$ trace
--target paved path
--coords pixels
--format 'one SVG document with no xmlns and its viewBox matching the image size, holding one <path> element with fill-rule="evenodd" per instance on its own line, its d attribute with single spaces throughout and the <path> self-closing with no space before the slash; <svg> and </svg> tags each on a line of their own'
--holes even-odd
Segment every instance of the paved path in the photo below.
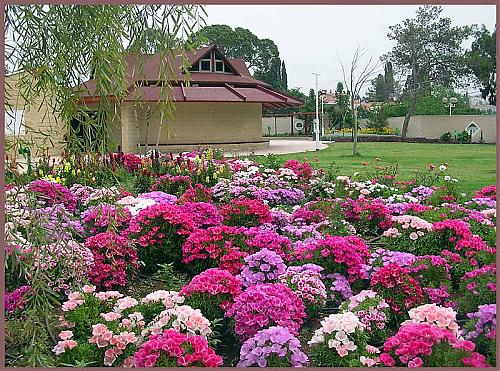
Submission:
<svg viewBox="0 0 500 371">
<path fill-rule="evenodd" d="M 256 150 L 255 149 L 252 153 L 256 155 L 266 155 L 270 153 L 275 154 L 282 154 L 295 153 L 302 152 L 315 151 L 315 141 L 309 140 L 284 140 L 270 140 L 270 147 Z M 235 151 L 239 156 L 250 155 L 250 151 Z M 320 141 L 320 149 L 324 149 L 329 146 Z"/>
</svg>

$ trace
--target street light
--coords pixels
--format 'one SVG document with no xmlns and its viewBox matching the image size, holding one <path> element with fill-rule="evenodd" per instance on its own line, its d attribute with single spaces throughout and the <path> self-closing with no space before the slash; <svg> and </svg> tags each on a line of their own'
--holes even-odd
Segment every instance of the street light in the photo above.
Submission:
<svg viewBox="0 0 500 371">
<path fill-rule="evenodd" d="M 452 107 L 453 109 L 456 105 L 458 101 L 459 100 L 455 97 L 451 97 L 451 98 L 444 97 L 442 100 L 443 104 L 448 107 L 449 107 L 449 114 L 451 117 L 452 113 Z"/>
<path fill-rule="evenodd" d="M 316 109 L 316 113 L 314 121 L 314 129 L 316 145 L 315 146 L 316 151 L 320 151 L 320 144 L 319 133 L 320 135 L 319 126 L 319 107 L 318 100 L 319 96 L 318 83 L 318 77 L 321 74 L 315 73 L 312 74 L 315 75 L 315 87 Z"/>
</svg>

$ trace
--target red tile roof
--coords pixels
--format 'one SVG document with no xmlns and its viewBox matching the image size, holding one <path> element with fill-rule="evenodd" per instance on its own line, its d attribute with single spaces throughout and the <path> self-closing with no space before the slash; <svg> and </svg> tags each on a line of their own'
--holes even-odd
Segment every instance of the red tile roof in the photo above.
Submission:
<svg viewBox="0 0 500 371">
<path fill-rule="evenodd" d="M 267 84 L 252 77 L 244 61 L 240 59 L 226 59 L 227 63 L 235 70 L 235 74 L 206 72 L 190 72 L 188 80 L 182 70 L 182 55 L 173 51 L 163 58 L 173 66 L 172 70 L 167 74 L 169 81 L 173 88 L 167 95 L 172 101 L 199 102 L 244 102 L 263 103 L 265 107 L 276 107 L 299 106 L 304 102 L 290 96 L 275 91 Z M 156 86 L 160 75 L 161 54 L 143 55 L 130 54 L 126 56 L 128 94 L 124 101 L 132 101 L 138 94 L 148 101 L 159 101 L 161 94 L 165 100 L 167 92 L 161 92 L 161 87 Z M 99 100 L 95 93 L 96 87 L 94 79 L 75 87 L 82 90 L 81 101 L 90 101 Z M 186 53 L 185 57 L 188 64 L 193 64 L 216 46 L 210 46 Z M 142 68 L 137 67 L 142 64 Z"/>
</svg>

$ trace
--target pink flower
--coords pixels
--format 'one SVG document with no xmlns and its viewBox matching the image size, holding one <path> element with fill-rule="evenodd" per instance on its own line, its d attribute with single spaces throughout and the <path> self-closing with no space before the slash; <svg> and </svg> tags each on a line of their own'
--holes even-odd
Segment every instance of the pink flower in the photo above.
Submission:
<svg viewBox="0 0 500 371">
<path fill-rule="evenodd" d="M 413 368 L 423 367 L 422 366 L 423 362 L 421 358 L 419 357 L 415 357 L 414 359 L 409 362 L 408 363 L 408 367 Z"/>
<path fill-rule="evenodd" d="M 63 331 L 59 333 L 59 336 L 61 340 L 68 340 L 72 338 L 73 334 L 73 332 L 68 330 L 67 331 Z"/>
</svg>

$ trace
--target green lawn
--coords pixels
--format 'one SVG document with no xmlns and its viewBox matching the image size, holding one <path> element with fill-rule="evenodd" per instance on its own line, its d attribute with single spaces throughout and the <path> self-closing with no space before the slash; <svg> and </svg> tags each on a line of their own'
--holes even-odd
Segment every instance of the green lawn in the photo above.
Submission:
<svg viewBox="0 0 500 371">
<path fill-rule="evenodd" d="M 496 145 L 474 145 L 395 143 L 362 143 L 358 144 L 361 157 L 352 157 L 352 143 L 333 143 L 326 149 L 320 151 L 282 155 L 276 156 L 281 160 L 293 159 L 302 160 L 306 158 L 311 162 L 317 157 L 316 167 L 327 167 L 333 162 L 339 167 L 341 174 L 348 175 L 363 168 L 362 162 L 373 163 L 376 157 L 380 157 L 382 166 L 399 164 L 399 179 L 407 178 L 414 174 L 414 170 L 424 170 L 430 162 L 438 167 L 441 163 L 448 163 L 448 175 L 458 178 L 462 185 L 463 192 L 469 193 L 484 186 L 495 184 L 496 178 Z"/>
</svg>

